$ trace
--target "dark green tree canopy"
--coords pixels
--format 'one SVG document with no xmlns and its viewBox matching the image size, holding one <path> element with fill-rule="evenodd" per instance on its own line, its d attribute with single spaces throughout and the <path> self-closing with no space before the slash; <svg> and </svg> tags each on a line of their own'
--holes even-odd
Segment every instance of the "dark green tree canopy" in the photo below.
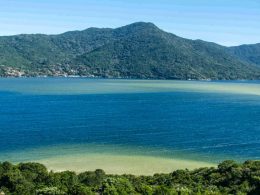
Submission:
<svg viewBox="0 0 260 195">
<path fill-rule="evenodd" d="M 247 194 L 256 195 L 260 194 L 260 161 L 247 161 L 242 164 L 229 160 L 221 163 L 216 167 L 206 168 L 202 168 L 194 170 L 177 170 L 168 174 L 156 174 L 152 176 L 117 175 L 110 175 L 99 169 L 95 171 L 89 171 L 78 174 L 68 171 L 54 173 L 51 170 L 49 173 L 43 165 L 36 163 L 21 163 L 16 165 L 6 162 L 0 163 L 0 194 L 31 195 L 29 194 L 48 195 L 92 195 L 96 194 L 119 195 L 137 194 L 152 195 L 163 194 L 167 195 L 188 194 L 213 194 L 217 195 L 228 194 Z"/>
</svg>

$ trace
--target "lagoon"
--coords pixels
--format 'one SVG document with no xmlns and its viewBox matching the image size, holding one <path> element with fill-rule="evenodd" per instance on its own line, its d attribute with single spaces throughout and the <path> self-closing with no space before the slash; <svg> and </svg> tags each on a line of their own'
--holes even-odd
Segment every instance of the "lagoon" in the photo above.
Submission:
<svg viewBox="0 0 260 195">
<path fill-rule="evenodd" d="M 0 161 L 8 160 L 12 162 L 31 161 L 43 162 L 48 168 L 59 171 L 68 169 L 76 171 L 91 170 L 98 168 L 102 168 L 109 173 L 120 173 L 151 174 L 157 172 L 168 172 L 180 168 L 196 168 L 202 166 L 212 166 L 225 159 L 231 159 L 242 161 L 249 159 L 255 160 L 260 159 L 260 81 L 217 82 L 211 81 L 180 81 L 146 80 L 100 79 L 74 78 L 1 78 L 0 83 Z"/>
</svg>

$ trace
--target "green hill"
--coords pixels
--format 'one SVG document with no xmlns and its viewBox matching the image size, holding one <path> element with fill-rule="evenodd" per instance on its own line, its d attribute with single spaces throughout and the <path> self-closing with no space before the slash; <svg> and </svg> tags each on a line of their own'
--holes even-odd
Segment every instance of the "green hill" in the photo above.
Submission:
<svg viewBox="0 0 260 195">
<path fill-rule="evenodd" d="M 159 79 L 260 79 L 260 68 L 250 61 L 240 57 L 231 52 L 232 48 L 229 48 L 212 43 L 199 40 L 193 40 L 185 39 L 163 31 L 151 23 L 139 22 L 115 29 L 104 28 L 106 29 L 91 28 L 81 31 L 74 31 L 68 32 L 58 35 L 43 35 L 39 34 L 31 35 L 21 35 L 0 37 L 0 76 L 16 76 L 20 75 L 31 76 L 47 75 L 48 76 L 62 76 L 71 75 L 92 76 L 114 78 L 136 78 Z"/>
<path fill-rule="evenodd" d="M 245 45 L 243 45 L 234 47 L 230 47 L 229 50 L 234 56 L 236 56 L 242 60 L 247 61 L 247 62 L 255 64 L 260 66 L 260 43 L 257 44 Z"/>
</svg>

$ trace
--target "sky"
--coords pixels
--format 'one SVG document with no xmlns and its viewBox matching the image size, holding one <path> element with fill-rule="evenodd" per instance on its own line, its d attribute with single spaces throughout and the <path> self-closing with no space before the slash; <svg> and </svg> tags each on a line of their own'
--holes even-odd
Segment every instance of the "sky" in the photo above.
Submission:
<svg viewBox="0 0 260 195">
<path fill-rule="evenodd" d="M 260 43 L 260 0 L 0 0 L 0 35 L 30 34 L 34 33 L 55 34 L 73 30 L 82 30 L 91 27 L 108 27 L 115 28 L 139 21 L 152 22 L 160 28 L 164 30 L 185 38 L 194 39 L 201 39 L 206 41 L 215 42 L 223 45 L 230 46 L 245 44 Z"/>
</svg>

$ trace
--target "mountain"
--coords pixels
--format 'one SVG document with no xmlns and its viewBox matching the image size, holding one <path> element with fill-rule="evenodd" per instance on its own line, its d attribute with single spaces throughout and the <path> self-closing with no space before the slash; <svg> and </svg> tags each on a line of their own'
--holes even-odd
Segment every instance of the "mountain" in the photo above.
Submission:
<svg viewBox="0 0 260 195">
<path fill-rule="evenodd" d="M 26 35 L 6 36 L 0 37 L 0 76 L 38 76 L 42 75 L 55 76 L 77 75 L 86 76 L 93 76 L 115 78 L 138 78 L 161 79 L 260 79 L 260 68 L 254 61 L 246 59 L 238 55 L 237 50 L 201 40 L 191 40 L 182 38 L 170 33 L 165 32 L 151 23 L 138 22 L 133 24 L 114 29 L 106 28 L 91 28 L 81 31 L 74 31 L 68 32 L 58 35 L 44 35 L 40 34 Z"/>
<path fill-rule="evenodd" d="M 256 44 L 246 45 L 243 45 L 234 47 L 230 47 L 229 50 L 229 52 L 240 59 L 249 63 L 252 63 L 257 65 L 260 66 L 260 43 Z"/>
</svg>

